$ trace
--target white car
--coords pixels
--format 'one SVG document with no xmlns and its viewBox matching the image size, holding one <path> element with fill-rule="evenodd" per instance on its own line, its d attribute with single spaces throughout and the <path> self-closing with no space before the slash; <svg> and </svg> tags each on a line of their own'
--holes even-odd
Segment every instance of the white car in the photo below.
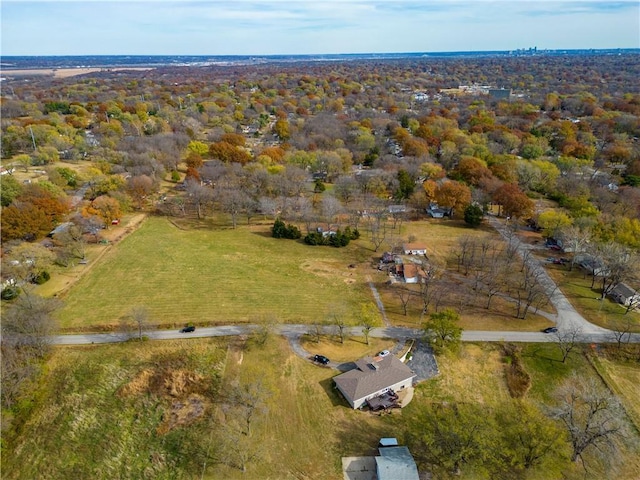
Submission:
<svg viewBox="0 0 640 480">
<path fill-rule="evenodd" d="M 389 355 L 390 353 L 390 351 L 388 350 L 382 350 L 375 355 L 378 357 L 385 357 Z"/>
</svg>

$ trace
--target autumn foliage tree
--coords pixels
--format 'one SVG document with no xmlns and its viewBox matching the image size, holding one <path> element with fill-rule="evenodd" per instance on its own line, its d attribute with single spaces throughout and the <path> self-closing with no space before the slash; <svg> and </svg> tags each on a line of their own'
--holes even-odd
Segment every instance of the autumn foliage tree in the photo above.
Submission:
<svg viewBox="0 0 640 480">
<path fill-rule="evenodd" d="M 528 198 L 524 192 L 515 184 L 509 184 L 507 183 L 498 188 L 493 195 L 493 201 L 501 206 L 501 213 L 507 216 L 518 218 L 525 218 L 531 216 L 534 210 L 534 204 L 532 200 Z"/>
<path fill-rule="evenodd" d="M 89 218 L 94 216 L 100 218 L 105 225 L 110 225 L 113 220 L 121 217 L 121 209 L 119 201 L 111 196 L 103 195 L 90 202 L 83 208 L 82 213 L 83 217 Z"/>
<path fill-rule="evenodd" d="M 226 163 L 237 162 L 235 163 L 246 164 L 251 160 L 251 156 L 244 148 L 236 146 L 226 141 L 222 141 L 211 144 L 209 151 L 211 158 L 218 159 Z"/>
<path fill-rule="evenodd" d="M 470 204 L 472 199 L 469 187 L 457 181 L 449 181 L 443 183 L 435 188 L 434 195 L 434 199 L 438 204 L 440 206 L 451 210 L 451 215 L 453 218 L 453 215 L 456 210 L 461 211 L 468 205 Z"/>
<path fill-rule="evenodd" d="M 21 239 L 31 241 L 38 239 L 50 232 L 57 224 L 63 221 L 69 210 L 69 205 L 64 194 L 59 195 L 37 184 L 27 186 L 19 196 L 15 198 L 12 204 L 2 210 L 2 226 L 1 237 L 3 241 L 15 239 Z"/>
</svg>

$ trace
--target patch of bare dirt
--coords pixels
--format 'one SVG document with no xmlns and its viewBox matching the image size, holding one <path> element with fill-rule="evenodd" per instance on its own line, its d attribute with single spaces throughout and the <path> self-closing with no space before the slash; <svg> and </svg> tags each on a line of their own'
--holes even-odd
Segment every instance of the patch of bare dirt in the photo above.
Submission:
<svg viewBox="0 0 640 480">
<path fill-rule="evenodd" d="M 196 394 L 191 394 L 186 399 L 174 401 L 163 415 L 163 422 L 157 427 L 157 433 L 163 435 L 175 428 L 180 426 L 192 424 L 203 416 L 208 407 L 208 402 L 203 396 Z"/>
<path fill-rule="evenodd" d="M 203 416 L 211 404 L 202 394 L 206 389 L 205 380 L 202 376 L 186 370 L 174 370 L 170 369 L 160 370 L 144 369 L 132 380 L 120 389 L 119 394 L 126 397 L 133 397 L 148 394 L 152 394 L 162 398 L 167 405 L 163 414 L 163 420 L 157 430 L 159 434 L 164 434 L 177 427 L 193 423 Z"/>
</svg>

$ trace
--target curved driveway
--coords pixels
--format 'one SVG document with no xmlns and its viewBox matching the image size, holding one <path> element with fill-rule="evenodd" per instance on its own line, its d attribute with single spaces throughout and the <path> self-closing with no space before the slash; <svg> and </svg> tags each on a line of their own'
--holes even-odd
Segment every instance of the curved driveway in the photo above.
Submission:
<svg viewBox="0 0 640 480">
<path fill-rule="evenodd" d="M 582 315 L 578 313 L 558 287 L 552 278 L 550 277 L 538 258 L 532 254 L 527 257 L 526 262 L 530 268 L 539 269 L 541 273 L 539 279 L 557 312 L 555 320 L 559 331 L 577 330 L 586 335 L 606 335 L 612 333 L 608 330 L 593 324 L 587 321 Z M 509 241 L 509 236 L 504 226 L 494 216 L 487 216 L 488 220 L 492 227 L 496 229 L 506 241 Z M 527 251 L 535 250 L 533 246 L 518 241 L 516 248 L 521 257 Z"/>
</svg>

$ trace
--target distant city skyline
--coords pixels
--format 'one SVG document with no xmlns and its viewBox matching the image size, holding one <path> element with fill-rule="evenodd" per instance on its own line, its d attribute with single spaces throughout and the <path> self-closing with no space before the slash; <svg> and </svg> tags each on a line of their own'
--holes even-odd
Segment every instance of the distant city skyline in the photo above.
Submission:
<svg viewBox="0 0 640 480">
<path fill-rule="evenodd" d="M 539 49 L 640 48 L 640 1 L 607 2 L 594 0 L 578 1 L 465 1 L 443 0 L 428 1 L 404 0 L 371 1 L 357 0 L 223 0 L 159 1 L 39 0 L 3 0 L 0 6 L 2 34 L 1 55 L 253 55 L 473 51 L 511 50 L 534 47 Z"/>
</svg>

